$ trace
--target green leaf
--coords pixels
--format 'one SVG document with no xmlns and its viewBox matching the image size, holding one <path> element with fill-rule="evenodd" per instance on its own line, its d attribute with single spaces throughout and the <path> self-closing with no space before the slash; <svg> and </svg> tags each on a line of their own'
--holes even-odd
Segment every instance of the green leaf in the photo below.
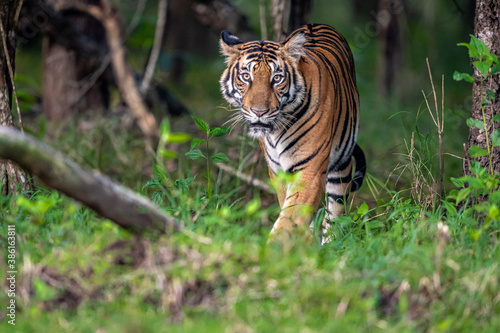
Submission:
<svg viewBox="0 0 500 333">
<path fill-rule="evenodd" d="M 496 97 L 494 92 L 492 90 L 488 89 L 487 88 L 486 93 L 488 97 L 489 98 L 493 100 Z"/>
<path fill-rule="evenodd" d="M 43 301 L 48 301 L 55 298 L 58 294 L 57 290 L 53 287 L 52 287 L 47 284 L 43 280 L 39 278 L 35 278 L 33 281 L 33 285 L 34 293 L 38 299 L 42 300 Z"/>
<path fill-rule="evenodd" d="M 500 64 L 499 61 L 498 56 L 495 54 L 490 54 L 491 56 L 492 61 L 493 59 L 494 64 L 498 65 Z"/>
<path fill-rule="evenodd" d="M 483 61 L 477 61 L 473 62 L 473 65 L 480 71 L 484 78 L 486 78 L 488 74 L 488 72 L 492 64 L 492 60 L 485 60 Z"/>
<path fill-rule="evenodd" d="M 181 189 L 183 188 L 188 189 L 190 185 L 194 182 L 195 178 L 196 177 L 187 177 L 189 178 L 181 179 L 176 179 L 175 184 L 176 188 Z"/>
<path fill-rule="evenodd" d="M 473 231 L 475 230 L 470 229 L 469 231 L 470 235 L 474 241 L 477 241 L 481 235 L 482 230 L 480 229 Z"/>
<path fill-rule="evenodd" d="M 357 211 L 357 215 L 362 216 L 366 215 L 369 211 L 369 206 L 365 203 L 367 202 L 363 202 L 363 204 L 359 207 Z"/>
<path fill-rule="evenodd" d="M 162 156 L 162 157 L 166 159 L 170 159 L 177 158 L 178 155 L 177 152 L 176 152 L 162 148 L 159 148 L 158 150 L 158 154 Z"/>
<path fill-rule="evenodd" d="M 215 137 L 220 137 L 230 132 L 231 129 L 226 127 L 215 127 L 210 130 L 209 135 Z"/>
<path fill-rule="evenodd" d="M 488 154 L 488 151 L 476 145 L 474 145 L 469 148 L 469 156 L 472 157 L 480 157 Z"/>
<path fill-rule="evenodd" d="M 473 50 L 473 54 L 469 56 L 472 58 L 476 58 L 480 60 L 482 60 L 486 55 L 490 53 L 488 48 L 484 42 L 472 35 L 469 36 L 471 36 L 470 45 L 469 51 Z"/>
<path fill-rule="evenodd" d="M 373 221 L 369 221 L 368 224 L 370 228 L 371 229 L 384 227 L 385 225 L 386 224 L 382 221 L 378 220 L 371 220 Z"/>
<path fill-rule="evenodd" d="M 164 206 L 163 201 L 166 196 L 166 193 L 163 191 L 157 191 L 153 193 L 152 198 L 153 203 L 158 206 Z"/>
<path fill-rule="evenodd" d="M 500 114 L 497 114 L 493 116 L 492 120 L 495 121 L 500 122 Z"/>
<path fill-rule="evenodd" d="M 496 205 L 491 205 L 490 210 L 489 208 L 488 216 L 493 219 L 498 219 L 496 218 L 500 215 L 500 211 L 499 209 Z"/>
<path fill-rule="evenodd" d="M 459 190 L 457 189 L 454 189 L 450 190 L 450 191 L 447 196 L 447 199 L 456 199 L 459 192 Z"/>
<path fill-rule="evenodd" d="M 486 177 L 482 179 L 484 179 L 485 187 L 485 191 L 489 193 L 490 193 L 495 190 L 498 186 L 499 181 L 495 178 L 497 177 Z M 488 174 L 487 174 L 488 176 L 490 175 Z"/>
<path fill-rule="evenodd" d="M 156 176 L 160 182 L 165 183 L 167 183 L 168 179 L 166 170 L 162 167 L 158 165 L 155 163 L 153 163 L 153 171 Z"/>
<path fill-rule="evenodd" d="M 450 179 L 454 185 L 461 188 L 462 186 L 463 188 L 465 184 L 462 178 L 461 176 L 461 178 L 457 178 L 451 177 Z"/>
<path fill-rule="evenodd" d="M 215 163 L 225 162 L 229 162 L 231 160 L 223 153 L 218 153 L 212 156 L 211 157 L 212 161 Z"/>
<path fill-rule="evenodd" d="M 151 179 L 153 180 L 148 180 L 144 186 L 142 187 L 142 191 L 149 188 L 161 188 L 162 184 L 158 179 Z"/>
<path fill-rule="evenodd" d="M 466 73 L 461 73 L 457 71 L 455 71 L 453 75 L 453 79 L 457 81 L 465 80 L 465 81 L 470 83 L 474 82 L 474 78 L 470 75 Z"/>
<path fill-rule="evenodd" d="M 450 215 L 456 216 L 457 214 L 457 210 L 455 206 L 449 202 L 443 200 L 442 203 L 445 208 Z"/>
<path fill-rule="evenodd" d="M 475 119 L 469 118 L 468 118 L 466 122 L 467 126 L 471 127 L 473 126 L 479 129 L 483 129 L 484 128 L 484 124 L 482 120 Z"/>
<path fill-rule="evenodd" d="M 491 69 L 490 73 L 491 75 L 495 75 L 499 73 L 500 73 L 500 66 L 498 63 L 494 65 Z"/>
<path fill-rule="evenodd" d="M 160 129 L 161 136 L 166 135 L 164 134 L 169 134 L 171 130 L 170 128 L 170 124 L 168 119 L 167 118 L 163 120 L 161 124 Z"/>
<path fill-rule="evenodd" d="M 456 203 L 457 205 L 468 197 L 468 195 L 472 192 L 472 188 L 468 187 L 469 188 L 465 188 L 459 191 L 456 198 Z"/>
<path fill-rule="evenodd" d="M 170 134 L 170 124 L 168 120 L 169 119 L 166 119 L 162 121 L 160 128 L 160 141 L 164 143 L 168 142 Z"/>
<path fill-rule="evenodd" d="M 336 225 L 337 223 L 342 226 L 344 226 L 343 227 L 348 225 L 354 222 L 351 216 L 340 216 L 335 218 L 334 217 L 333 221 Z"/>
<path fill-rule="evenodd" d="M 480 162 L 478 161 L 471 161 L 470 171 L 475 175 L 479 177 L 486 173 L 486 169 L 482 167 Z M 465 179 L 467 177 L 462 177 L 462 179 Z"/>
<path fill-rule="evenodd" d="M 466 176 L 462 178 L 464 179 L 464 181 L 468 183 L 470 189 L 471 188 L 480 190 L 485 188 L 485 183 L 482 179 L 474 177 Z"/>
<path fill-rule="evenodd" d="M 206 142 L 208 140 L 199 138 L 194 138 L 191 143 L 191 150 L 195 148 L 201 144 Z"/>
<path fill-rule="evenodd" d="M 185 152 L 185 156 L 193 160 L 199 159 L 198 158 L 202 157 L 206 158 L 201 151 L 202 150 L 197 149 L 193 149 L 186 153 Z"/>
<path fill-rule="evenodd" d="M 499 147 L 500 145 L 500 129 L 496 130 L 492 133 L 492 143 L 493 147 Z"/>
<path fill-rule="evenodd" d="M 500 190 L 497 190 L 489 195 L 489 201 L 494 204 L 499 204 L 500 202 Z"/>
<path fill-rule="evenodd" d="M 167 143 L 183 143 L 189 141 L 191 137 L 191 135 L 187 133 L 170 133 Z"/>
<path fill-rule="evenodd" d="M 477 50 L 472 48 L 471 44 L 467 43 L 458 43 L 457 46 L 464 46 L 468 48 L 469 52 L 469 57 L 472 58 L 479 58 L 479 54 Z M 471 36 L 472 38 L 472 35 Z"/>
<path fill-rule="evenodd" d="M 247 204 L 245 208 L 245 213 L 248 215 L 252 215 L 256 213 L 260 208 L 261 207 L 261 203 L 259 198 L 255 198 Z"/>
<path fill-rule="evenodd" d="M 191 117 L 195 120 L 196 124 L 200 130 L 206 133 L 208 133 L 210 129 L 210 127 L 208 123 L 207 123 L 203 120 L 197 117 L 193 116 Z"/>
</svg>

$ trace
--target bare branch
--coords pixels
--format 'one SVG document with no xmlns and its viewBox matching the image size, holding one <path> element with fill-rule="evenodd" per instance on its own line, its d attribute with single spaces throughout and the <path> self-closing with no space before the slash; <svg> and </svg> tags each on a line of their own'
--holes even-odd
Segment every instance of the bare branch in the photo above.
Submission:
<svg viewBox="0 0 500 333">
<path fill-rule="evenodd" d="M 182 229 L 176 220 L 167 216 L 163 213 L 147 199 L 113 182 L 108 178 L 95 172 L 90 172 L 84 169 L 62 154 L 49 146 L 17 130 L 4 126 L 0 126 L 0 157 L 11 160 L 38 177 L 47 185 L 81 202 L 102 216 L 111 220 L 123 228 L 138 234 L 153 233 L 164 233 L 171 234 Z"/>
<path fill-rule="evenodd" d="M 18 115 L 18 119 L 19 125 L 21 132 L 24 132 L 22 121 L 17 94 L 16 87 L 15 89 L 14 75 L 12 65 L 10 58 L 8 49 L 7 47 L 6 34 L 4 31 L 2 22 L 0 20 L 0 34 L 2 37 L 2 43 L 5 56 L 12 87 L 12 89 L 14 97 Z"/>
<path fill-rule="evenodd" d="M 140 87 L 140 91 L 143 96 L 145 95 L 149 88 L 151 80 L 153 76 L 154 70 L 161 50 L 166 21 L 167 15 L 167 10 L 168 0 L 160 0 L 158 8 L 158 17 L 156 26 L 155 31 L 154 41 L 150 56 L 147 64 L 142 82 Z"/>
<path fill-rule="evenodd" d="M 239 178 L 249 184 L 260 189 L 269 193 L 275 193 L 270 185 L 256 178 L 252 177 L 232 168 L 226 164 L 218 163 L 217 162 L 216 166 L 230 174 L 230 175 L 235 176 Z"/>
<path fill-rule="evenodd" d="M 126 51 L 123 45 L 122 35 L 122 31 L 116 8 L 113 8 L 108 0 L 101 0 L 101 6 L 75 3 L 74 8 L 87 13 L 101 22 L 106 32 L 106 37 L 111 56 L 111 61 L 117 85 L 123 98 L 129 107 L 139 126 L 145 135 L 149 138 L 158 139 L 159 134 L 156 120 L 147 107 L 138 88 L 132 71 L 126 59 Z"/>
</svg>

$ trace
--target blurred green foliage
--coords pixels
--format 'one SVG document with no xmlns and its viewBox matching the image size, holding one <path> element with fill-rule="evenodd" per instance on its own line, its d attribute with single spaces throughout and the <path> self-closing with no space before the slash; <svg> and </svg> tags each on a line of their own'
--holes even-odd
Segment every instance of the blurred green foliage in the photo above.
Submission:
<svg viewBox="0 0 500 333">
<path fill-rule="evenodd" d="M 39 117 L 25 119 L 27 130 L 61 150 L 82 165 L 101 172 L 147 196 L 186 227 L 185 232 L 151 243 L 137 238 L 70 199 L 42 187 L 29 197 L 0 197 L 0 247 L 6 248 L 5 232 L 7 225 L 16 224 L 19 280 L 15 328 L 8 325 L 0 310 L 0 330 L 16 332 L 198 332 L 311 331 L 334 332 L 497 332 L 500 328 L 498 282 L 500 256 L 498 194 L 492 187 L 499 179 L 477 169 L 477 177 L 455 178 L 447 182 L 447 198 L 440 204 L 428 205 L 437 169 L 437 131 L 425 108 L 421 90 L 429 95 L 430 87 L 425 60 L 428 56 L 437 83 L 445 75 L 445 151 L 462 157 L 471 102 L 469 85 L 452 81 L 453 71 L 470 72 L 468 55 L 455 45 L 466 40 L 472 29 L 453 3 L 469 9 L 467 1 L 405 1 L 403 55 L 396 92 L 387 99 L 377 93 L 378 44 L 376 36 L 360 39 L 377 20 L 371 11 L 356 13 L 351 1 L 315 0 L 310 22 L 331 24 L 344 34 L 354 50 L 362 108 L 359 143 L 366 152 L 369 169 L 365 184 L 345 216 L 338 218 L 332 229 L 334 241 L 322 247 L 296 239 L 293 247 L 267 243 L 268 233 L 279 212 L 276 197 L 214 167 L 207 170 L 204 159 L 191 160 L 184 155 L 196 149 L 185 134 L 204 139 L 208 129 L 200 130 L 190 117 L 173 118 L 162 126 L 164 138 L 157 152 L 147 151 L 139 131 L 128 130 L 126 116 L 119 111 L 101 115 L 83 113 L 54 126 Z M 202 121 L 219 127 L 233 114 L 222 100 L 217 81 L 225 66 L 220 55 L 185 54 L 185 71 L 181 82 L 169 77 L 175 50 L 164 50 L 155 76 Z M 156 16 L 156 2 L 119 1 L 126 22 L 138 22 L 125 40 L 132 66 L 140 73 L 151 46 Z M 255 141 L 244 136 L 243 124 L 215 141 L 211 152 L 225 152 L 233 169 L 267 180 L 265 162 L 254 153 L 260 149 Z M 19 94 L 28 109 L 41 89 L 40 44 L 19 48 L 16 69 Z M 259 36 L 259 1 L 234 0 Z M 447 155 L 445 180 L 461 175 L 461 161 Z M 487 204 L 467 206 L 477 195 L 490 194 Z M 209 197 L 206 176 L 213 180 L 213 194 Z M 317 226 L 322 220 L 322 209 L 313 220 Z M 7 304 L 6 294 L 1 294 L 0 304 Z M 2 268 L 0 279 L 6 279 Z"/>
</svg>

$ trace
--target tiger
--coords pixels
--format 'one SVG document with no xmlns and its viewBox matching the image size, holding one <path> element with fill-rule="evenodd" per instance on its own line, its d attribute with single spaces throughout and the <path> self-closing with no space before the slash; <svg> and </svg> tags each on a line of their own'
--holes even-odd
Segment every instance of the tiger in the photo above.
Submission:
<svg viewBox="0 0 500 333">
<path fill-rule="evenodd" d="M 258 140 L 266 160 L 271 181 L 281 170 L 291 173 L 301 172 L 301 186 L 290 184 L 277 186 L 276 190 L 281 212 L 271 230 L 271 235 L 285 231 L 290 233 L 299 228 L 309 229 L 311 221 L 323 197 L 325 197 L 325 217 L 322 223 L 322 244 L 331 241 L 328 230 L 333 219 L 343 214 L 346 200 L 350 192 L 357 191 L 362 185 L 366 170 L 365 154 L 357 143 L 359 123 L 359 95 L 357 89 L 353 56 L 346 39 L 334 28 L 321 24 L 307 24 L 292 32 L 283 42 L 265 41 L 261 40 L 244 42 L 228 31 L 222 31 L 220 37 L 220 47 L 227 65 L 220 78 L 220 84 L 222 95 L 228 103 L 241 110 L 237 115 L 246 122 L 248 135 Z M 303 206 L 309 207 L 309 213 L 304 214 Z"/>
</svg>

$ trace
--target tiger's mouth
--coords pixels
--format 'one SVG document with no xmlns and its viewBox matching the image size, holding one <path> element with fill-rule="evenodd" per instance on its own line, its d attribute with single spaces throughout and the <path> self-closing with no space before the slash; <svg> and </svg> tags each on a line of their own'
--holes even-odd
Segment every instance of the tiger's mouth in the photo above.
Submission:
<svg viewBox="0 0 500 333">
<path fill-rule="evenodd" d="M 257 122 L 249 123 L 248 126 L 248 133 L 251 137 L 260 138 L 258 137 L 263 137 L 267 135 L 273 131 L 274 127 L 272 124 L 266 123 L 264 123 L 259 121 Z"/>
</svg>

